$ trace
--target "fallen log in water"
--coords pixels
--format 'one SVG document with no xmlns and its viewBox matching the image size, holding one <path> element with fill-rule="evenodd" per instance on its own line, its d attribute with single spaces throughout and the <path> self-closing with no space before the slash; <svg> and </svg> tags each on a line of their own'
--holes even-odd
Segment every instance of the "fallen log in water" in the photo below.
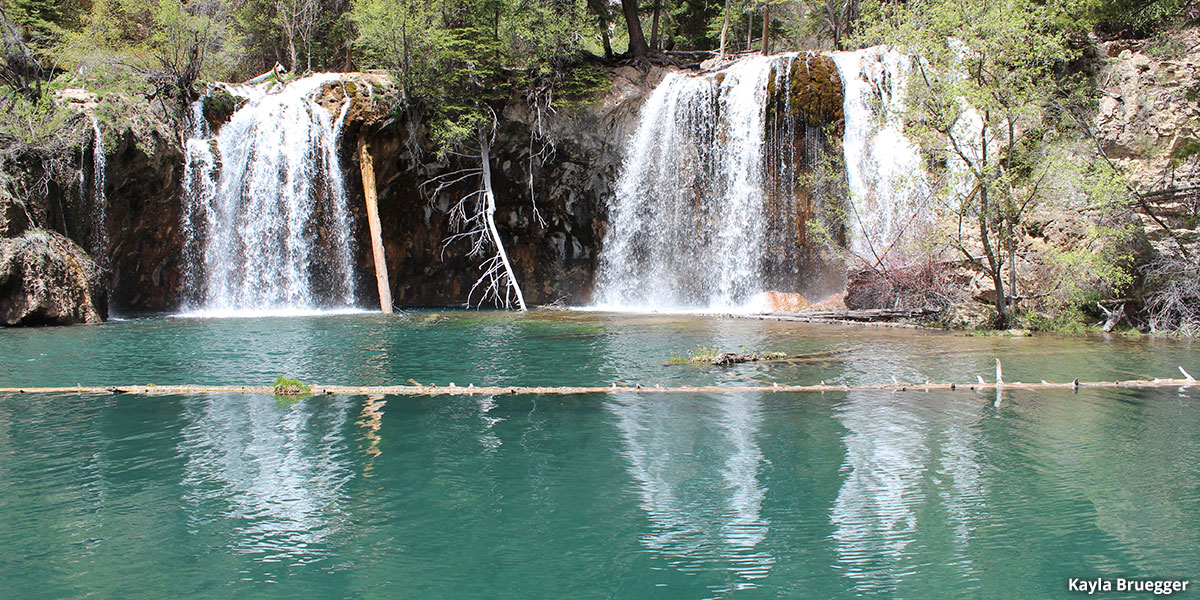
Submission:
<svg viewBox="0 0 1200 600">
<path fill-rule="evenodd" d="M 409 385 L 405 386 L 357 386 L 311 385 L 311 395 L 385 395 L 408 396 L 469 395 L 576 395 L 622 393 L 643 394 L 717 394 L 740 393 L 783 393 L 948 391 L 1001 390 L 1034 390 L 1096 388 L 1157 388 L 1194 386 L 1198 381 L 1180 367 L 1186 378 L 1116 381 L 1082 382 L 1077 379 L 1069 382 L 1053 383 L 1044 381 L 1031 383 L 997 381 L 991 383 L 981 380 L 968 384 L 927 382 L 918 384 L 895 381 L 883 384 L 828 385 L 823 383 L 814 385 L 703 386 L 668 386 L 616 385 L 592 387 L 466 386 Z M 269 386 L 140 385 L 132 386 L 85 387 L 0 387 L 0 394 L 46 393 L 51 394 L 126 394 L 149 395 L 238 394 L 275 395 L 274 387 Z"/>
<path fill-rule="evenodd" d="M 897 309 L 862 309 L 858 310 L 843 310 L 809 311 L 787 313 L 729 314 L 728 317 L 825 324 L 854 324 L 880 327 L 923 328 L 922 325 L 906 322 L 897 322 L 897 320 L 920 320 L 938 315 L 939 311 L 932 309 L 901 310 Z"/>
<path fill-rule="evenodd" d="M 667 366 L 676 366 L 689 364 L 700 365 L 726 366 L 751 362 L 764 362 L 792 364 L 836 360 L 839 356 L 852 353 L 862 349 L 861 347 L 823 351 L 793 355 L 776 352 L 760 352 L 748 353 L 716 352 L 696 354 L 685 359 L 673 357 L 671 362 L 666 363 Z"/>
</svg>

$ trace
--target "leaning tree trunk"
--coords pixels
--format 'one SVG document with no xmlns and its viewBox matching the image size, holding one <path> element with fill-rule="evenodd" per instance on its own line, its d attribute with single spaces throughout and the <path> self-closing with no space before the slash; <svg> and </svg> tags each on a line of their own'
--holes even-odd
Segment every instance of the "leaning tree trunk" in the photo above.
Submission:
<svg viewBox="0 0 1200 600">
<path fill-rule="evenodd" d="M 599 20 L 601 36 L 606 59 L 612 59 L 613 55 L 611 44 L 609 29 L 609 14 L 606 0 L 588 0 L 588 5 L 596 14 Z"/>
<path fill-rule="evenodd" d="M 646 41 L 640 21 L 638 10 L 637 0 L 622 0 L 622 8 L 627 24 L 629 36 L 629 43 L 628 54 L 632 57 L 644 57 L 649 55 L 650 49 Z"/>
<path fill-rule="evenodd" d="M 365 140 L 361 140 L 359 146 L 360 168 L 365 200 L 377 286 L 380 303 L 381 312 L 385 314 L 391 314 L 393 310 L 389 279 L 384 248 L 381 235 L 381 226 L 378 209 L 376 184 L 372 157 Z"/>
</svg>

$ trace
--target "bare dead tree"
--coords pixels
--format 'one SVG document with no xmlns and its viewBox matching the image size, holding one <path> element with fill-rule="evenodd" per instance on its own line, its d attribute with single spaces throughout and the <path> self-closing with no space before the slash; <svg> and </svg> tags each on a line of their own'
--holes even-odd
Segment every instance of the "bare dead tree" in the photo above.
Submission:
<svg viewBox="0 0 1200 600">
<path fill-rule="evenodd" d="M 292 72 L 298 72 L 300 68 L 297 44 L 302 44 L 306 57 L 306 69 L 311 70 L 312 45 L 314 32 L 318 25 L 322 12 L 322 8 L 317 0 L 276 0 L 276 9 L 279 20 L 282 26 L 288 54 L 289 67 Z"/>
<path fill-rule="evenodd" d="M 1154 290 L 1145 296 L 1150 330 L 1157 332 L 1173 332 L 1188 336 L 1200 335 L 1200 262 L 1193 258 L 1173 254 L 1161 256 L 1146 266 L 1144 271 L 1147 281 Z"/>
<path fill-rule="evenodd" d="M 826 0 L 825 5 L 826 12 L 825 24 L 829 29 L 832 37 L 835 50 L 842 50 L 842 39 L 850 33 L 854 22 L 858 16 L 858 10 L 859 0 Z"/>
<path fill-rule="evenodd" d="M 723 23 L 720 36 L 720 40 L 718 56 L 723 59 L 726 53 L 726 44 L 729 27 L 729 20 L 730 0 L 725 0 L 723 15 Z"/>
<path fill-rule="evenodd" d="M 495 223 L 496 201 L 492 183 L 490 160 L 490 149 L 496 134 L 496 119 L 492 118 L 492 128 L 479 131 L 479 167 L 463 169 L 437 177 L 430 183 L 437 183 L 433 197 L 446 192 L 458 184 L 473 178 L 479 178 L 476 190 L 460 198 L 450 209 L 448 214 L 452 233 L 444 242 L 443 251 L 456 240 L 467 240 L 470 244 L 469 257 L 486 257 L 480 265 L 481 275 L 468 293 L 467 306 L 477 290 L 481 290 L 480 303 L 490 300 L 505 308 L 510 308 L 515 304 L 520 311 L 528 310 L 524 298 Z"/>
</svg>

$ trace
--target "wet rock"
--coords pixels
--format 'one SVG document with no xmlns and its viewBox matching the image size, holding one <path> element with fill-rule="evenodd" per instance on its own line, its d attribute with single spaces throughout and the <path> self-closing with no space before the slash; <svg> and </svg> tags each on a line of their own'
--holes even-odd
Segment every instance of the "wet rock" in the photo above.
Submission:
<svg viewBox="0 0 1200 600">
<path fill-rule="evenodd" d="M 0 197 L 0 237 L 21 235 L 29 226 L 29 217 L 24 206 L 11 199 Z"/>
<path fill-rule="evenodd" d="M 204 117 L 214 131 L 228 121 L 239 105 L 239 100 L 226 89 L 218 87 L 210 92 L 205 99 L 203 106 Z"/>
<path fill-rule="evenodd" d="M 100 323 L 107 314 L 101 269 L 81 248 L 60 234 L 39 230 L 28 230 L 20 236 L 0 239 L 0 325 L 17 325 Z"/>
</svg>

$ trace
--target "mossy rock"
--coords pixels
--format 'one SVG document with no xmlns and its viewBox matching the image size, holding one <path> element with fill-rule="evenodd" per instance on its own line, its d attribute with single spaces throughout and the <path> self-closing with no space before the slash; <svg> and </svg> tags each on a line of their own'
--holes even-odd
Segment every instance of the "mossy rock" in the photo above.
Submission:
<svg viewBox="0 0 1200 600">
<path fill-rule="evenodd" d="M 768 118 L 774 113 L 788 112 L 792 118 L 803 120 L 809 126 L 820 127 L 835 124 L 840 126 L 843 120 L 843 88 L 836 64 L 830 56 L 819 54 L 808 54 L 787 62 L 788 76 L 782 79 L 786 85 L 779 87 L 778 66 L 773 69 L 768 81 Z"/>
<path fill-rule="evenodd" d="M 203 114 L 213 131 L 217 130 L 229 120 L 238 107 L 239 100 L 223 88 L 219 88 L 205 97 Z"/>
</svg>

